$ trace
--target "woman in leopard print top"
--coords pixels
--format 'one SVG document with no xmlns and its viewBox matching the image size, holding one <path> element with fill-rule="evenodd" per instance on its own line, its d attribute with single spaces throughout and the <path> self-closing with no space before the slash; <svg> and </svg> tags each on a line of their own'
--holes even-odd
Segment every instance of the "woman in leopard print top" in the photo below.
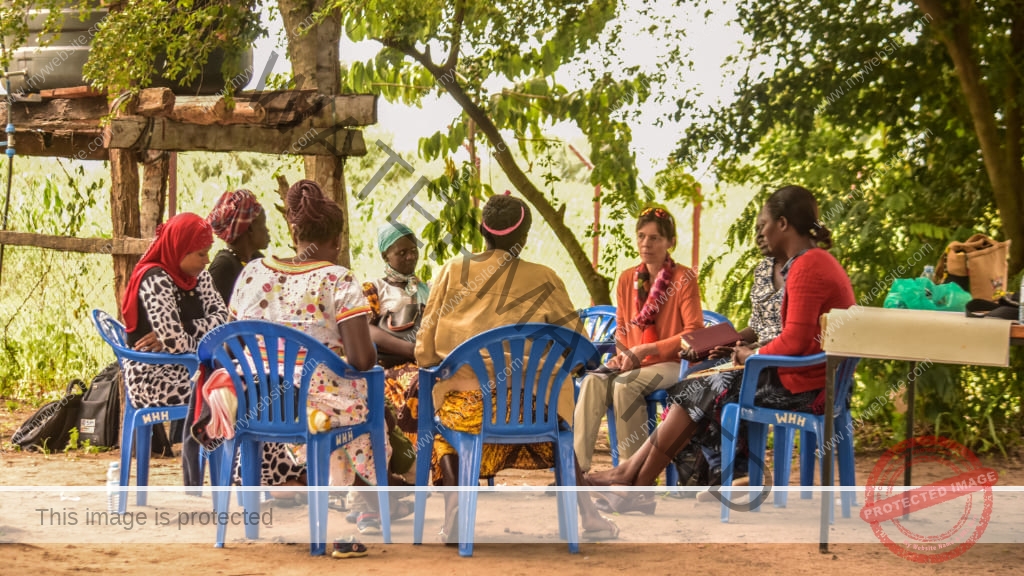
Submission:
<svg viewBox="0 0 1024 576">
<path fill-rule="evenodd" d="M 211 330 L 227 321 L 227 309 L 205 268 L 209 262 L 209 250 L 213 242 L 211 227 L 199 215 L 184 213 L 172 218 L 158 228 L 155 240 L 132 272 L 122 303 L 122 312 L 128 334 L 128 344 L 138 350 L 180 354 L 196 352 L 201 338 Z M 189 404 L 192 383 L 184 366 L 142 364 L 130 360 L 125 362 L 125 385 L 133 405 L 138 408 Z"/>
</svg>

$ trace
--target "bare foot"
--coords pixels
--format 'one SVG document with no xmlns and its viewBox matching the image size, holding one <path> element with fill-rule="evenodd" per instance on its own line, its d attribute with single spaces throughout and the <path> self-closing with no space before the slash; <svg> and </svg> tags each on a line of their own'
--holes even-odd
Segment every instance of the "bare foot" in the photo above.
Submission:
<svg viewBox="0 0 1024 576">
<path fill-rule="evenodd" d="M 592 471 L 585 474 L 585 478 L 590 485 L 595 486 L 604 486 L 621 485 L 622 483 L 617 476 L 616 469 L 605 470 L 596 472 Z"/>
<path fill-rule="evenodd" d="M 619 527 L 612 521 L 598 514 L 596 515 L 585 516 L 582 518 L 583 538 L 589 540 L 613 540 L 618 538 L 619 532 Z"/>
</svg>

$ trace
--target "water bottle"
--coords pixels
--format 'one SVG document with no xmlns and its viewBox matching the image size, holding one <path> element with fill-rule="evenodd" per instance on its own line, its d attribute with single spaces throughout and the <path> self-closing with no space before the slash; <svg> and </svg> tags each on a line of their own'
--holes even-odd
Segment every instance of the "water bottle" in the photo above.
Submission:
<svg viewBox="0 0 1024 576">
<path fill-rule="evenodd" d="M 115 514 L 119 512 L 120 486 L 120 470 L 118 462 L 111 462 L 108 468 L 106 485 L 107 489 L 107 501 L 108 513 Z"/>
<path fill-rule="evenodd" d="M 930 265 L 926 265 L 922 274 L 921 277 L 926 278 L 934 282 L 935 280 L 934 275 L 935 277 L 935 270 L 934 266 Z"/>
<path fill-rule="evenodd" d="M 1021 283 L 1020 292 L 1018 293 L 1019 305 L 1019 319 L 1018 319 L 1021 324 L 1024 324 L 1024 276 L 1022 276 Z"/>
</svg>

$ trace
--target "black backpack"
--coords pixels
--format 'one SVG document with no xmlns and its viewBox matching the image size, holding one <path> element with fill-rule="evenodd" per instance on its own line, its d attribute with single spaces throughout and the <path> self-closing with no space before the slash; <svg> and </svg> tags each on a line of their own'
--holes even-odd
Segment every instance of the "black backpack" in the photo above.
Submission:
<svg viewBox="0 0 1024 576">
<path fill-rule="evenodd" d="M 77 425 L 80 442 L 88 440 L 91 446 L 114 447 L 118 445 L 121 420 L 120 388 L 121 384 L 121 372 L 119 363 L 115 361 L 102 370 L 92 381 L 88 390 L 82 398 Z"/>
<path fill-rule="evenodd" d="M 69 384 L 64 395 L 61 399 L 46 404 L 35 413 L 19 427 L 12 437 L 11 442 L 25 450 L 33 450 L 62 451 L 66 446 L 70 438 L 70 430 L 78 424 L 78 417 L 82 396 L 86 389 L 84 382 L 75 378 Z"/>
</svg>

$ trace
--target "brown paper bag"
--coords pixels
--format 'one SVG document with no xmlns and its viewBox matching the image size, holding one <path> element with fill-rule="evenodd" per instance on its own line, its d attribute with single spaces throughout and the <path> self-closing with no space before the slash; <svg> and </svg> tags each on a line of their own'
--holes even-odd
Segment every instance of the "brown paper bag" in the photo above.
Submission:
<svg viewBox="0 0 1024 576">
<path fill-rule="evenodd" d="M 974 299 L 996 300 L 1007 291 L 1008 273 L 1008 262 L 1010 241 L 998 242 L 983 234 L 975 234 L 965 242 L 951 242 L 943 253 L 936 268 L 936 282 L 954 281 L 969 291 Z"/>
</svg>

